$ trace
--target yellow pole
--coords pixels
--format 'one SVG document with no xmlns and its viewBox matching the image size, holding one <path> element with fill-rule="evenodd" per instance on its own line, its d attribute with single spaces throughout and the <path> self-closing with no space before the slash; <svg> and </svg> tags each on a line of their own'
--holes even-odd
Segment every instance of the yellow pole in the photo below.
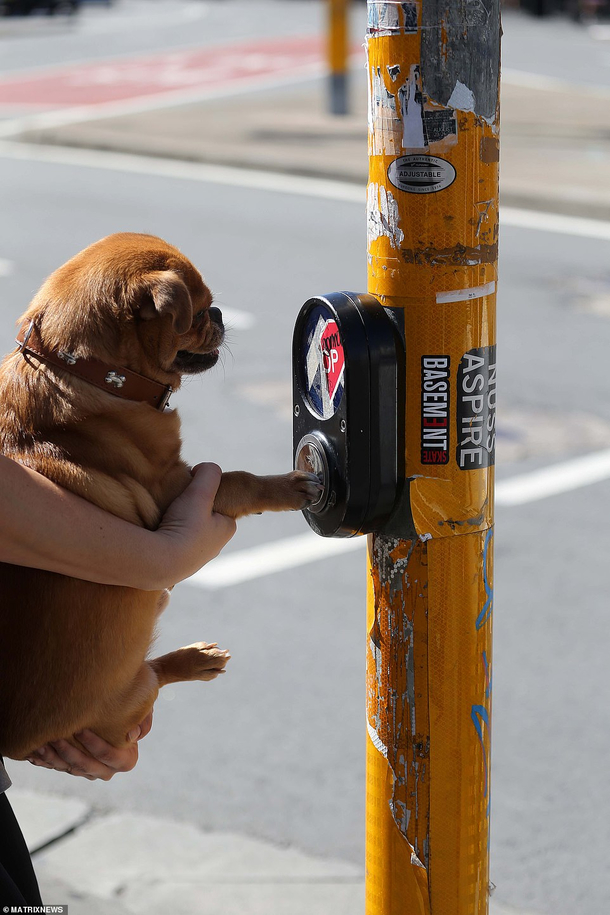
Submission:
<svg viewBox="0 0 610 915">
<path fill-rule="evenodd" d="M 495 424 L 495 297 L 497 281 L 500 0 L 383 2 L 368 0 L 369 144 L 368 226 L 369 292 L 403 314 L 406 340 L 406 488 L 402 506 L 390 529 L 369 537 L 367 688 L 367 915 L 488 915 L 489 857 L 493 500 Z"/>
<path fill-rule="evenodd" d="M 344 115 L 348 113 L 348 94 L 347 90 L 349 37 L 348 8 L 349 0 L 328 0 L 328 49 L 330 104 L 331 115 Z"/>
</svg>

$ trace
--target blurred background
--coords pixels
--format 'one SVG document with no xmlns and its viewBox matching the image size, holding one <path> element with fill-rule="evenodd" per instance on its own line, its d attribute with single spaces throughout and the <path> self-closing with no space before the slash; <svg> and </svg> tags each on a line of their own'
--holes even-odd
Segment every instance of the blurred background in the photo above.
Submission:
<svg viewBox="0 0 610 915">
<path fill-rule="evenodd" d="M 324 45 L 328 9 L 322 0 L 52 0 L 3 0 L 0 26 L 0 344 L 9 352 L 16 320 L 45 276 L 82 247 L 114 231 L 150 231 L 179 246 L 203 272 L 230 327 L 223 364 L 204 378 L 193 378 L 173 399 L 182 416 L 186 457 L 258 472 L 283 472 L 291 466 L 290 341 L 295 315 L 309 295 L 345 288 L 366 289 L 365 219 L 366 147 L 365 2 L 351 3 L 348 114 L 330 114 Z M 301 556 L 283 571 L 260 559 L 238 578 L 239 557 L 260 546 L 289 545 L 308 530 L 300 514 L 247 519 L 224 554 L 237 562 L 178 586 L 162 619 L 158 653 L 201 639 L 217 641 L 233 653 L 227 675 L 212 684 L 180 684 L 163 690 L 135 771 L 95 784 L 13 762 L 11 797 L 32 843 L 48 903 L 70 902 L 72 915 L 128 912 L 363 913 L 365 561 L 361 543 L 319 558 Z M 610 257 L 610 5 L 604 0 L 529 0 L 504 6 L 501 169 L 501 234 L 498 347 L 500 374 L 498 478 L 501 482 L 610 449 Z M 493 912 L 504 915 L 603 915 L 610 897 L 608 638 L 609 469 L 554 496 L 497 508 L 492 843 Z"/>
</svg>

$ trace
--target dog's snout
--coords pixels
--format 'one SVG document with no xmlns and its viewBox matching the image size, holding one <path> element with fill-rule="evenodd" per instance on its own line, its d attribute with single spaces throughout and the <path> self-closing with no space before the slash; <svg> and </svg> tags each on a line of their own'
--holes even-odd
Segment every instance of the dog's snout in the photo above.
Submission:
<svg viewBox="0 0 610 915">
<path fill-rule="evenodd" d="M 223 324 L 222 312 L 219 308 L 215 306 L 211 306 L 209 309 L 209 316 L 211 321 L 217 325 L 222 328 Z"/>
</svg>

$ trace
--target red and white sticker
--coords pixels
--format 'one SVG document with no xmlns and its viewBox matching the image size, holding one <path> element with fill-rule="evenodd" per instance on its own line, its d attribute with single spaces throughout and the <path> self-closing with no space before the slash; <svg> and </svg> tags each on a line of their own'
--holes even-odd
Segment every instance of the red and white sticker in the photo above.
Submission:
<svg viewBox="0 0 610 915">
<path fill-rule="evenodd" d="M 324 419 L 330 418 L 336 411 L 343 396 L 345 368 L 345 355 L 337 322 L 332 318 L 327 318 L 321 308 L 311 313 L 305 336 L 305 359 L 307 390 L 308 399 L 315 412 Z"/>
<path fill-rule="evenodd" d="M 343 379 L 345 360 L 344 352 L 337 324 L 334 320 L 329 320 L 321 336 L 320 342 L 323 364 L 325 370 L 329 401 L 333 401 L 339 385 Z"/>
</svg>

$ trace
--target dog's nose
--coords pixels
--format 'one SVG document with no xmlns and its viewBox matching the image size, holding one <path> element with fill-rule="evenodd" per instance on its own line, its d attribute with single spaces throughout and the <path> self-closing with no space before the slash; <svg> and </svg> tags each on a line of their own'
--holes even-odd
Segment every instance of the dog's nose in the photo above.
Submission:
<svg viewBox="0 0 610 915">
<path fill-rule="evenodd" d="M 220 309 L 214 305 L 209 308 L 209 314 L 210 320 L 216 324 L 220 327 L 223 327 L 223 322 L 222 313 Z"/>
</svg>

